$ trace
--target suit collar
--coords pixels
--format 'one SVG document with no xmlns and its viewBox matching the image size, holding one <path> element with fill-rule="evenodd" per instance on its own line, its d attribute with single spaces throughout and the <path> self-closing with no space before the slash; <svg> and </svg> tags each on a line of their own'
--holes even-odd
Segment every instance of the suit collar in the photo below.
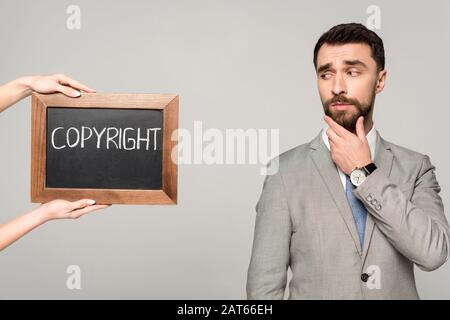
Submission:
<svg viewBox="0 0 450 320">
<path fill-rule="evenodd" d="M 375 129 L 375 141 L 376 149 L 381 148 L 383 148 L 387 150 L 391 150 L 391 148 L 381 136 L 376 128 Z M 322 129 L 317 136 L 314 139 L 310 141 L 309 146 L 311 148 L 315 150 L 319 149 L 321 144 L 325 144 L 324 143 L 321 137 L 322 131 Z"/>
</svg>

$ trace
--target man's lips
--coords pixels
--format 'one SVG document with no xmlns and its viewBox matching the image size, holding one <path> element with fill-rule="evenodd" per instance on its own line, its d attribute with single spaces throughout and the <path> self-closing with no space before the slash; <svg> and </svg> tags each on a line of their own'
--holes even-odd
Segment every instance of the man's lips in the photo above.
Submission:
<svg viewBox="0 0 450 320">
<path fill-rule="evenodd" d="M 345 110 L 351 107 L 352 105 L 353 104 L 345 103 L 335 103 L 331 104 L 331 107 L 335 108 L 337 110 Z"/>
</svg>

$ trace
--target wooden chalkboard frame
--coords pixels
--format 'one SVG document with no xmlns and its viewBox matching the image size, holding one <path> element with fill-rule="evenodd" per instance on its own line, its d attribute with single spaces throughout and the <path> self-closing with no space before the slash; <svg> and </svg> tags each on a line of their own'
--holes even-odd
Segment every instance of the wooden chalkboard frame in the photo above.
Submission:
<svg viewBox="0 0 450 320">
<path fill-rule="evenodd" d="M 178 129 L 178 118 L 179 96 L 169 94 L 117 94 L 83 93 L 81 97 L 71 98 L 59 93 L 51 94 L 43 94 L 33 93 L 32 98 L 31 160 L 31 202 L 41 203 L 56 199 L 63 199 L 72 201 L 84 198 L 95 199 L 98 204 L 162 204 L 173 205 L 177 203 L 177 159 L 172 159 L 172 151 L 178 143 L 176 135 L 172 138 L 172 133 Z M 47 107 L 94 108 L 145 109 L 158 109 L 163 111 L 162 189 L 158 190 L 122 189 L 89 189 L 67 188 L 46 188 L 46 131 Z"/>
</svg>

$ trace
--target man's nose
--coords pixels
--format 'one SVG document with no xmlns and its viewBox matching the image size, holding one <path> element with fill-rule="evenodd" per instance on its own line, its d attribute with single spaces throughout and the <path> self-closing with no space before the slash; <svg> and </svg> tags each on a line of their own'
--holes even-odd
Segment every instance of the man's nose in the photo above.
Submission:
<svg viewBox="0 0 450 320">
<path fill-rule="evenodd" d="M 347 91 L 345 81 L 340 75 L 336 75 L 334 78 L 333 86 L 332 87 L 332 92 L 334 95 L 338 95 L 347 94 Z"/>
</svg>

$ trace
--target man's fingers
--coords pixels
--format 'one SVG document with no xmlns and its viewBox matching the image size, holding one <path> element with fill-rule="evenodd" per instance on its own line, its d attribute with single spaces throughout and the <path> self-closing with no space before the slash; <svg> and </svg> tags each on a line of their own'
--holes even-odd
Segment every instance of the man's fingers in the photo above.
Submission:
<svg viewBox="0 0 450 320">
<path fill-rule="evenodd" d="M 350 133 L 350 132 L 343 127 L 337 123 L 330 117 L 325 115 L 324 118 L 325 122 L 333 129 L 338 136 L 343 137 L 344 137 Z"/>
<path fill-rule="evenodd" d="M 330 145 L 330 149 L 332 149 L 336 147 L 336 142 L 333 140 L 329 140 Z"/>
<path fill-rule="evenodd" d="M 95 90 L 63 74 L 58 74 L 57 77 L 59 82 L 62 84 L 68 85 L 73 88 L 81 90 L 87 92 L 91 93 L 95 92 Z"/>
<path fill-rule="evenodd" d="M 333 130 L 334 129 L 328 128 L 326 132 L 327 135 L 330 141 L 334 143 L 334 142 L 338 142 L 342 138 L 337 135 Z"/>
<path fill-rule="evenodd" d="M 356 124 L 356 131 L 357 135 L 360 139 L 360 140 L 364 142 L 366 140 L 366 136 L 364 126 L 364 117 L 360 116 L 357 121 Z"/>
<path fill-rule="evenodd" d="M 73 88 L 59 84 L 58 84 L 55 89 L 57 91 L 62 93 L 67 96 L 76 98 L 77 97 L 78 97 L 82 94 L 78 91 L 73 89 Z"/>
</svg>

